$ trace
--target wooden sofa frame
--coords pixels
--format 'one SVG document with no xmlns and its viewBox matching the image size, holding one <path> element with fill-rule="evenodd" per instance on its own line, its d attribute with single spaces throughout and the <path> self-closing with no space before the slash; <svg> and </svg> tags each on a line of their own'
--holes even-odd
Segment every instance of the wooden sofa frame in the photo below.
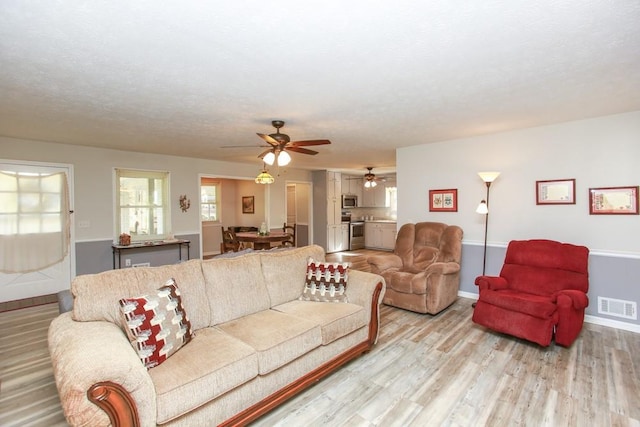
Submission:
<svg viewBox="0 0 640 427">
<path fill-rule="evenodd" d="M 274 393 L 222 423 L 220 426 L 232 426 L 245 425 L 260 417 L 333 372 L 346 363 L 371 350 L 375 342 L 379 330 L 378 302 L 383 286 L 379 281 L 374 291 L 371 303 L 371 318 L 368 339 L 344 352 Z M 101 382 L 93 385 L 87 392 L 88 399 L 107 413 L 113 427 L 140 427 L 137 408 L 128 391 L 118 384 L 111 382 Z"/>
</svg>

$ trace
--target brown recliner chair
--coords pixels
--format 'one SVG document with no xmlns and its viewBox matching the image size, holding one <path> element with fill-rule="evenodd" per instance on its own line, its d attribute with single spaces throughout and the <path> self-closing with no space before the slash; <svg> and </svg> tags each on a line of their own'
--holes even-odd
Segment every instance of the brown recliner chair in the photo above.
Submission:
<svg viewBox="0 0 640 427">
<path fill-rule="evenodd" d="M 370 256 L 367 260 L 371 267 L 372 272 L 383 276 L 386 282 L 386 292 L 383 300 L 385 304 L 420 313 L 436 314 L 452 304 L 457 298 L 459 286 L 460 263 L 463 231 L 460 227 L 436 222 L 421 222 L 414 224 L 404 224 L 398 232 L 394 252 L 390 254 Z"/>
</svg>

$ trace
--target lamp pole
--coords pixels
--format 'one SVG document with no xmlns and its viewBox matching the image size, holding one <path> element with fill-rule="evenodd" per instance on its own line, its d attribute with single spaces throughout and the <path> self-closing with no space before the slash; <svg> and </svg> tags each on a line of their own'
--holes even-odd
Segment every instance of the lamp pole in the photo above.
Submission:
<svg viewBox="0 0 640 427">
<path fill-rule="evenodd" d="M 489 204 L 490 188 L 491 184 L 500 174 L 500 172 L 479 172 L 478 174 L 485 183 L 486 185 L 486 199 L 482 200 L 476 211 L 478 213 L 484 214 L 485 216 L 484 244 L 483 249 L 483 264 L 482 275 L 485 275 L 486 271 L 487 244 L 488 228 Z"/>
<path fill-rule="evenodd" d="M 486 202 L 487 212 L 485 215 L 485 224 L 484 239 L 483 260 L 483 264 L 482 275 L 485 275 L 486 264 L 487 242 L 488 228 L 489 206 L 489 200 L 490 188 L 491 182 L 487 181 L 486 184 Z"/>
</svg>

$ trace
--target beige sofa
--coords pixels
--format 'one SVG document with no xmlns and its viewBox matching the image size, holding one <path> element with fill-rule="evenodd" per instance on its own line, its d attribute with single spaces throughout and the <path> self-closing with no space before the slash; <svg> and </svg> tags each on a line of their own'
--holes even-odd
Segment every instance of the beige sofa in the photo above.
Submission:
<svg viewBox="0 0 640 427">
<path fill-rule="evenodd" d="M 347 303 L 301 301 L 308 257 L 324 261 L 324 250 L 317 245 L 280 251 L 259 251 L 238 256 L 204 261 L 193 260 L 171 266 L 117 270 L 75 277 L 71 287 L 74 298 L 74 311 L 62 314 L 52 322 L 49 331 L 49 345 L 55 377 L 63 409 L 69 423 L 75 426 L 131 425 L 150 426 L 188 426 L 241 425 L 250 422 L 352 359 L 369 350 L 377 340 L 380 304 L 385 290 L 384 279 L 378 275 L 352 270 L 348 272 Z M 168 279 L 174 278 L 181 293 L 182 302 L 194 332 L 194 338 L 161 364 L 150 369 L 145 368 L 124 332 L 118 300 L 154 291 Z"/>
</svg>

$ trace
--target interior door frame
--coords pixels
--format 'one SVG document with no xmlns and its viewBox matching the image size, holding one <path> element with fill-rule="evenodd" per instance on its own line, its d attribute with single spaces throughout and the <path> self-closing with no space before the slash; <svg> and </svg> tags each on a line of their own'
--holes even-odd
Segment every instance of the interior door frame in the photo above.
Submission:
<svg viewBox="0 0 640 427">
<path fill-rule="evenodd" d="M 70 213 L 69 220 L 69 250 L 68 254 L 69 258 L 69 277 L 71 282 L 76 276 L 75 236 L 74 180 L 74 165 L 66 163 L 43 162 L 0 158 L 0 165 L 22 166 L 36 168 L 45 168 L 58 169 L 67 173 L 67 179 L 69 202 L 69 209 Z"/>
</svg>

